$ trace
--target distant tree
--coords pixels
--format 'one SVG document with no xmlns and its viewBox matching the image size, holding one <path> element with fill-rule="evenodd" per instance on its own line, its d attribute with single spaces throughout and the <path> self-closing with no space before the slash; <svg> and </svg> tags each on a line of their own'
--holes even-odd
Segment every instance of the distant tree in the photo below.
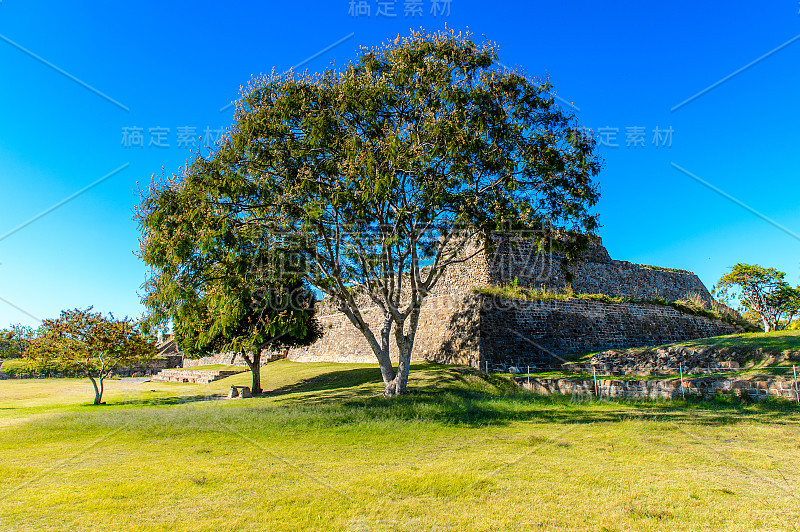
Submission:
<svg viewBox="0 0 800 532">
<path fill-rule="evenodd" d="M 595 141 L 555 102 L 549 82 L 532 82 L 518 72 L 498 70 L 496 48 L 447 31 L 428 36 L 416 32 L 387 46 L 363 51 L 359 59 L 340 72 L 329 70 L 317 76 L 274 75 L 255 81 L 238 104 L 233 128 L 210 155 L 194 159 L 183 176 L 191 188 L 203 188 L 214 212 L 225 212 L 223 226 L 237 232 L 259 227 L 266 233 L 287 229 L 303 243 L 296 245 L 308 252 L 305 280 L 324 294 L 364 336 L 379 362 L 387 397 L 406 392 L 411 357 L 422 305 L 449 267 L 462 262 L 491 244 L 487 236 L 498 229 L 527 229 L 540 236 L 544 227 L 591 232 L 598 226 L 591 209 L 599 197 L 593 178 L 603 165 L 594 151 Z M 568 256 L 574 256 L 587 242 L 580 236 L 565 243 Z M 363 312 L 367 307 L 378 308 L 381 323 L 370 325 Z M 393 336 L 399 357 L 396 370 L 389 355 Z"/>
<path fill-rule="evenodd" d="M 172 325 L 176 342 L 189 358 L 226 353 L 241 355 L 252 372 L 252 394 L 261 394 L 261 351 L 310 344 L 322 334 L 314 315 L 315 296 L 295 269 L 286 269 L 286 265 L 298 256 L 279 240 L 261 232 L 260 227 L 231 223 L 232 205 L 221 205 L 214 201 L 215 191 L 195 181 L 175 179 L 159 183 L 154 181 L 138 209 L 137 216 L 142 234 L 140 241 L 140 257 L 152 268 L 144 287 L 143 302 L 150 312 L 145 321 L 148 330 Z"/>
<path fill-rule="evenodd" d="M 156 354 L 155 341 L 142 335 L 138 323 L 128 319 L 117 319 L 111 314 L 105 316 L 101 313 L 93 312 L 91 307 L 84 310 L 77 309 L 62 311 L 58 319 L 44 319 L 35 339 L 30 343 L 26 356 L 35 360 L 44 366 L 55 366 L 80 373 L 89 378 L 94 388 L 95 394 L 94 405 L 100 405 L 104 389 L 104 381 L 114 370 L 147 360 Z"/>
<path fill-rule="evenodd" d="M 0 331 L 0 359 L 20 358 L 24 355 L 28 345 L 36 333 L 32 327 L 16 324 Z"/>
<path fill-rule="evenodd" d="M 756 265 L 737 263 L 728 274 L 721 277 L 715 288 L 717 295 L 724 301 L 737 300 L 744 310 L 744 316 L 752 319 L 757 316 L 766 332 L 778 330 L 788 325 L 800 311 L 800 287 L 793 288 L 784 279 L 786 274 L 773 268 L 766 268 Z"/>
<path fill-rule="evenodd" d="M 775 300 L 775 304 L 781 307 L 783 312 L 780 317 L 779 324 L 781 329 L 789 328 L 790 326 L 800 314 L 800 286 L 796 287 L 792 287 L 786 284 L 779 290 Z"/>
</svg>

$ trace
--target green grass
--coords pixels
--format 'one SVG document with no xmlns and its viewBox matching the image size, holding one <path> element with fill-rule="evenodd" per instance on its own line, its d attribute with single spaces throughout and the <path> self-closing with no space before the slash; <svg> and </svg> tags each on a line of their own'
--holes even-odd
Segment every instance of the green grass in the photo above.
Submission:
<svg viewBox="0 0 800 532">
<path fill-rule="evenodd" d="M 792 365 L 800 365 L 800 330 L 785 330 L 766 333 L 745 333 L 705 338 L 657 346 L 616 349 L 621 355 L 634 357 L 660 348 L 681 346 L 695 348 L 711 347 L 724 354 L 737 355 L 743 361 L 742 370 L 721 373 L 725 376 L 793 376 Z M 576 355 L 570 355 L 570 360 L 587 364 L 597 352 Z"/>
<path fill-rule="evenodd" d="M 797 526 L 800 514 L 793 486 L 800 482 L 799 409 L 786 402 L 749 403 L 731 399 L 709 402 L 571 402 L 569 398 L 535 396 L 513 386 L 506 378 L 482 375 L 468 369 L 425 364 L 413 365 L 410 384 L 415 393 L 391 400 L 382 399 L 379 370 L 371 365 L 300 364 L 283 360 L 265 366 L 263 383 L 267 396 L 241 400 L 209 400 L 224 394 L 231 384 L 247 384 L 251 375 L 243 373 L 206 385 L 110 381 L 105 406 L 93 407 L 87 380 L 0 380 L 0 526 L 1 530 L 453 530 L 585 530 L 589 531 L 658 530 L 784 530 Z"/>
</svg>

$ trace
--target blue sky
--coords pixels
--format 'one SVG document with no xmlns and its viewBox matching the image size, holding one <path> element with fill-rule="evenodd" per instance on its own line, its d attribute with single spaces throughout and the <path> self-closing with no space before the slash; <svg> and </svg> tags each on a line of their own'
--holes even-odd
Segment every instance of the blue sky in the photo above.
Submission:
<svg viewBox="0 0 800 532">
<path fill-rule="evenodd" d="M 313 72 L 354 58 L 359 45 L 373 46 L 413 28 L 471 30 L 477 40 L 493 40 L 499 45 L 501 62 L 535 76 L 549 76 L 559 96 L 575 104 L 579 121 L 603 136 L 606 167 L 599 177 L 601 236 L 614 259 L 694 270 L 709 287 L 737 261 L 756 263 L 784 270 L 790 283 L 800 284 L 800 160 L 800 99 L 800 38 L 800 5 L 794 0 L 763 3 L 726 2 L 468 1 L 441 2 L 434 16 L 431 0 L 399 0 L 382 3 L 395 17 L 378 14 L 382 2 L 364 0 L 371 13 L 353 16 L 349 0 L 317 2 L 152 2 L 120 3 L 1 0 L 0 5 L 0 326 L 55 316 L 62 309 L 94 305 L 97 310 L 135 317 L 143 312 L 138 295 L 146 270 L 134 255 L 139 233 L 133 218 L 139 188 L 147 185 L 153 173 L 175 172 L 192 153 L 182 137 L 212 136 L 232 121 L 233 109 L 219 112 L 254 74 L 290 68 L 341 40 L 338 45 L 303 65 Z M 16 231 L 9 232 L 94 183 L 92 187 Z M 144 145 L 137 146 L 125 129 L 140 128 Z M 675 110 L 680 103 L 723 80 L 706 93 Z M 677 165 L 723 193 L 678 170 Z M 663 133 L 654 144 L 656 127 Z"/>
</svg>

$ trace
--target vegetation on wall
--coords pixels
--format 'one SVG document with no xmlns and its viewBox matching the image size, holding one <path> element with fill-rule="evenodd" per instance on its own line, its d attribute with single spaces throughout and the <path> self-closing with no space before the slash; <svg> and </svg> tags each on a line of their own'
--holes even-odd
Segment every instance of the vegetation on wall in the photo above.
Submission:
<svg viewBox="0 0 800 532">
<path fill-rule="evenodd" d="M 701 316 L 724 321 L 731 324 L 743 327 L 747 331 L 756 331 L 759 329 L 731 309 L 718 303 L 712 304 L 712 308 L 707 308 L 707 303 L 700 297 L 695 295 L 684 300 L 672 301 L 655 298 L 640 299 L 621 296 L 612 296 L 605 294 L 588 294 L 576 293 L 570 289 L 562 291 L 520 287 L 516 279 L 512 283 L 501 286 L 481 286 L 472 288 L 474 293 L 504 299 L 528 301 L 566 301 L 576 299 L 594 301 L 611 304 L 650 304 L 670 307 L 686 314 Z"/>
</svg>

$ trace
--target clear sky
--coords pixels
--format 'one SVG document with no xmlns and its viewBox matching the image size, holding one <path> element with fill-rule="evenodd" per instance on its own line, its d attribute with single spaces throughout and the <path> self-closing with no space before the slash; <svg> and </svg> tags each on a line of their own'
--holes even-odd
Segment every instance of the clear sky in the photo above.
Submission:
<svg viewBox="0 0 800 532">
<path fill-rule="evenodd" d="M 132 218 L 139 191 L 154 173 L 175 172 L 191 154 L 191 142 L 229 125 L 234 111 L 226 107 L 252 75 L 297 66 L 315 71 L 353 59 L 359 46 L 378 44 L 412 28 L 471 30 L 477 40 L 493 40 L 499 45 L 501 62 L 537 77 L 549 76 L 559 97 L 574 104 L 579 121 L 600 135 L 606 166 L 600 177 L 600 234 L 614 259 L 693 270 L 709 287 L 737 261 L 780 268 L 792 284 L 800 284 L 800 122 L 800 6 L 796 0 L 763 2 L 699 1 L 646 2 L 451 0 L 257 2 L 151 1 L 132 2 L 0 0 L 0 327 L 56 316 L 61 309 L 94 305 L 96 310 L 135 317 L 143 312 L 138 295 L 146 270 L 136 257 L 138 229 Z"/>
</svg>

